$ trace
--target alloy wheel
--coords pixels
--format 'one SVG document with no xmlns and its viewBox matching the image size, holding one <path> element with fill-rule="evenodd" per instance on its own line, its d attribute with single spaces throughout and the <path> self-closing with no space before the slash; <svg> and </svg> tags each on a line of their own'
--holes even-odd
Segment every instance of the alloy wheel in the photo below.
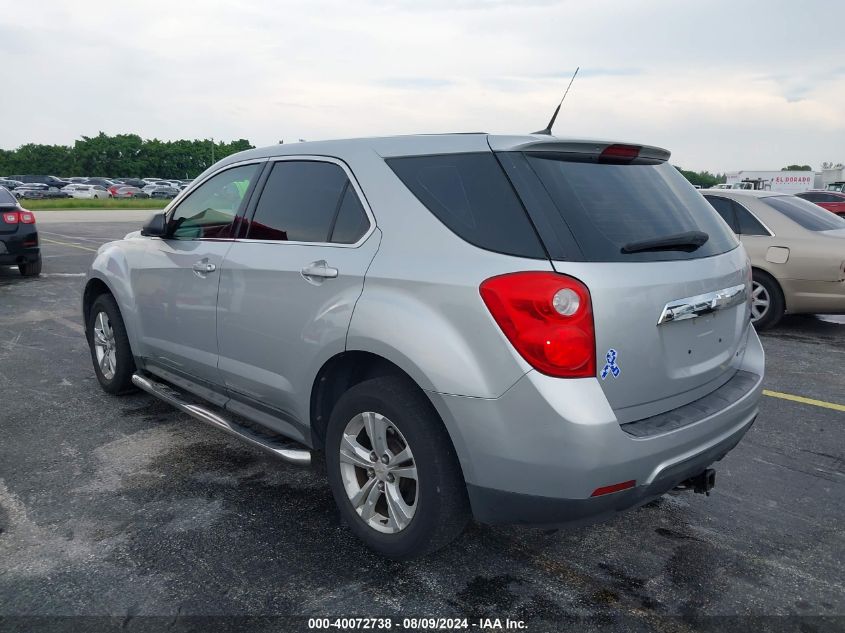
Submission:
<svg viewBox="0 0 845 633">
<path fill-rule="evenodd" d="M 400 532 L 410 524 L 416 512 L 419 488 L 416 463 L 408 442 L 396 426 L 386 416 L 370 411 L 358 414 L 349 421 L 342 435 L 339 453 L 341 478 L 347 495 L 354 509 L 368 526 L 380 532 L 391 534 Z"/>
<path fill-rule="evenodd" d="M 763 318 L 769 309 L 771 301 L 770 295 L 764 286 L 755 280 L 752 284 L 751 319 L 752 323 L 756 323 Z"/>
<path fill-rule="evenodd" d="M 115 375 L 117 365 L 116 358 L 116 344 L 114 332 L 109 317 L 105 312 L 101 311 L 95 316 L 93 331 L 93 342 L 98 365 L 103 376 L 107 380 L 112 380 Z"/>
</svg>

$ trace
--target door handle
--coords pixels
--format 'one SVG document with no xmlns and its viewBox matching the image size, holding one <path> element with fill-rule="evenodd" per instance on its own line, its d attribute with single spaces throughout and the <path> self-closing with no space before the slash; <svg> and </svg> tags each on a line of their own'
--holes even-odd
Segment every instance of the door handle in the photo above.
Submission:
<svg viewBox="0 0 845 633">
<path fill-rule="evenodd" d="M 193 270 L 197 275 L 199 277 L 204 278 L 207 274 L 216 271 L 216 265 L 208 262 L 207 258 L 203 259 L 198 261 L 193 264 Z"/>
<path fill-rule="evenodd" d="M 333 279 L 338 277 L 338 269 L 329 266 L 325 260 L 319 260 L 312 263 L 301 269 L 301 274 L 304 279 L 310 283 L 318 285 L 326 279 Z"/>
</svg>

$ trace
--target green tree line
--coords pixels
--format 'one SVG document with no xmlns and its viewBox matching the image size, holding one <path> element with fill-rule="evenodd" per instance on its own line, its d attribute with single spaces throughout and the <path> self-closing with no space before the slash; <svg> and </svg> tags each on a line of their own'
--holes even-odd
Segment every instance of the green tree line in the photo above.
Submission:
<svg viewBox="0 0 845 633">
<path fill-rule="evenodd" d="M 715 174 L 705 171 L 698 172 L 686 170 L 676 166 L 676 167 L 687 180 L 694 185 L 698 185 L 702 188 L 710 188 L 720 183 L 724 183 L 726 180 L 725 174 Z"/>
<path fill-rule="evenodd" d="M 186 140 L 164 141 L 156 139 L 142 139 L 138 134 L 121 134 L 110 136 L 100 132 L 96 137 L 83 136 L 71 146 L 58 145 L 26 144 L 14 150 L 0 150 L 0 175 L 33 174 L 66 176 L 158 177 L 172 179 L 193 178 L 210 166 L 213 162 L 231 154 L 255 147 L 245 138 L 229 142 L 205 140 Z"/>
</svg>

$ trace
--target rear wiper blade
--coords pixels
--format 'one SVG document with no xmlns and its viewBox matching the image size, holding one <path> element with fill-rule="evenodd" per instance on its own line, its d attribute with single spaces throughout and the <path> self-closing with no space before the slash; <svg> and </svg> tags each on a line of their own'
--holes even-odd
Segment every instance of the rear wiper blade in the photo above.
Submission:
<svg viewBox="0 0 845 633">
<path fill-rule="evenodd" d="M 649 251 L 658 251 L 675 250 L 689 252 L 695 251 L 708 241 L 709 237 L 707 233 L 700 231 L 689 231 L 650 239 L 632 242 L 624 245 L 621 249 L 621 253 L 633 253 Z"/>
</svg>

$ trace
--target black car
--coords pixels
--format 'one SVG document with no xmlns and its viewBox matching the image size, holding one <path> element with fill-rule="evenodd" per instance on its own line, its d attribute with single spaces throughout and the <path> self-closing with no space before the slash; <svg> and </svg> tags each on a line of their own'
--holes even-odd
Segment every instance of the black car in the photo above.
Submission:
<svg viewBox="0 0 845 633">
<path fill-rule="evenodd" d="M 40 274 L 42 265 L 39 243 L 34 214 L 22 208 L 12 194 L 5 187 L 0 187 L 0 266 L 17 266 L 23 276 L 36 276 Z"/>
<path fill-rule="evenodd" d="M 72 183 L 50 175 L 12 175 L 7 178 L 11 180 L 16 180 L 26 184 L 36 183 L 43 184 L 53 187 L 60 188 Z"/>
</svg>

